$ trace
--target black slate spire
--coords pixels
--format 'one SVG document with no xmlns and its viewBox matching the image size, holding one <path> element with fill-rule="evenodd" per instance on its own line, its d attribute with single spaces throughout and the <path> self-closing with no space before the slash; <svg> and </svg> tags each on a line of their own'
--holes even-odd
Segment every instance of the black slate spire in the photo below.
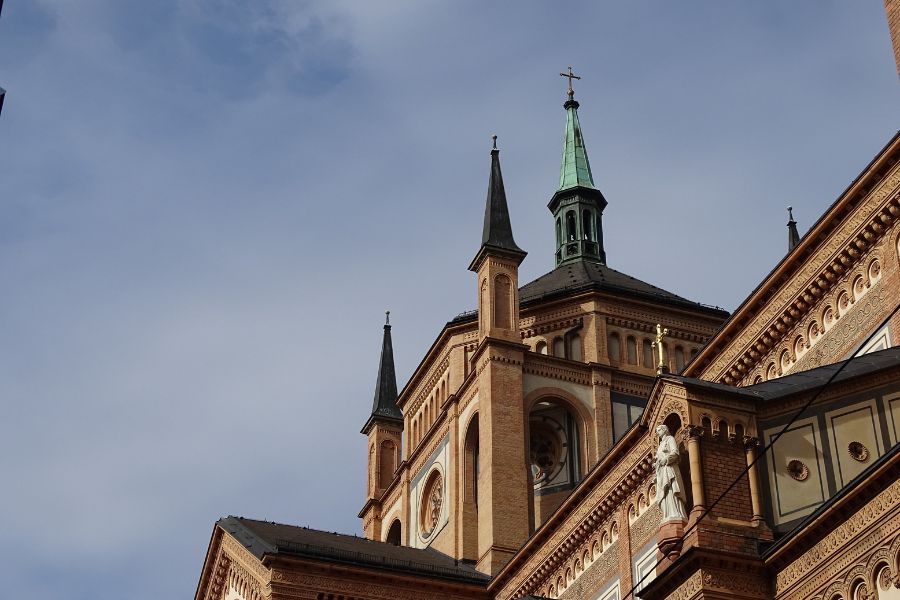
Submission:
<svg viewBox="0 0 900 600">
<path fill-rule="evenodd" d="M 389 311 L 387 311 L 383 337 L 383 341 L 372 412 L 361 433 L 367 433 L 376 420 L 398 422 L 402 423 L 403 417 L 397 405 L 398 394 L 393 355 L 391 333 L 391 326 L 389 322 Z"/>
<path fill-rule="evenodd" d="M 797 224 L 793 217 L 792 211 L 792 207 L 788 205 L 787 209 L 789 213 L 789 220 L 787 224 L 788 230 L 788 251 L 791 251 L 799 244 L 800 238 L 797 228 Z"/>
<path fill-rule="evenodd" d="M 470 270 L 476 271 L 483 258 L 487 254 L 501 254 L 521 261 L 528 254 L 516 245 L 513 236 L 506 197 L 499 160 L 499 151 L 496 146 L 496 136 L 493 136 L 493 147 L 491 151 L 491 169 L 486 202 L 481 248 L 469 267 Z"/>
</svg>

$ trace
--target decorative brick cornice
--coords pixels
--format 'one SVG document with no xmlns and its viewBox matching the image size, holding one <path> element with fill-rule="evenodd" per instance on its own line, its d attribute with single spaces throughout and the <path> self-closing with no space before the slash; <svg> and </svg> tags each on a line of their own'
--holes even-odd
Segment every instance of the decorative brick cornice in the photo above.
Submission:
<svg viewBox="0 0 900 600">
<path fill-rule="evenodd" d="M 553 320 L 545 320 L 538 322 L 535 318 L 535 323 L 530 327 L 521 327 L 521 333 L 522 338 L 527 338 L 547 333 L 570 329 L 583 324 L 584 319 L 584 315 L 576 315 L 565 318 L 557 318 Z M 566 312 L 576 312 L 574 310 Z"/>
<path fill-rule="evenodd" d="M 875 188 L 867 191 L 856 189 L 848 193 L 824 216 L 784 263 L 776 269 L 738 310 L 722 330 L 702 352 L 686 374 L 690 376 L 736 384 L 741 382 L 748 367 L 752 370 L 761 354 L 767 354 L 793 331 L 798 320 L 804 316 L 851 271 L 864 260 L 900 217 L 900 164 L 894 162 L 890 166 L 878 165 L 869 169 L 861 178 L 875 179 Z M 898 151 L 896 146 L 875 160 L 889 163 L 888 154 Z"/>
<path fill-rule="evenodd" d="M 442 442 L 446 439 L 449 434 L 449 426 L 445 425 L 439 429 L 433 430 L 429 432 L 423 442 L 429 442 L 427 446 L 423 443 L 418 446 L 410 458 L 411 466 L 409 470 L 413 478 L 424 467 L 427 460 Z"/>
<path fill-rule="evenodd" d="M 896 480 L 849 517 L 843 518 L 841 523 L 816 544 L 778 572 L 776 578 L 776 598 L 800 597 L 811 598 L 828 586 L 831 581 L 860 561 L 865 563 L 868 556 L 881 546 L 890 546 L 900 528 L 900 480 Z M 769 560 L 779 559 L 777 555 Z"/>
<path fill-rule="evenodd" d="M 667 327 L 669 331 L 667 338 L 671 338 L 678 339 L 693 343 L 701 344 L 706 342 L 710 336 L 689 331 L 684 328 L 677 329 L 668 325 L 670 319 L 663 317 L 660 321 L 652 322 L 645 320 L 635 320 L 618 317 L 610 315 L 606 317 L 607 324 L 613 326 L 629 330 L 648 333 L 648 337 L 655 336 L 655 328 L 657 323 L 662 321 L 667 323 Z M 682 327 L 686 325 L 690 326 L 692 324 L 683 324 Z"/>
<path fill-rule="evenodd" d="M 609 470 L 594 481 L 590 473 L 582 485 L 588 493 L 580 499 L 573 494 L 519 553 L 515 565 L 510 565 L 495 578 L 490 587 L 502 586 L 495 595 L 500 598 L 515 598 L 529 594 L 538 594 L 549 575 L 575 559 L 592 536 L 602 531 L 603 524 L 614 518 L 618 511 L 628 500 L 630 494 L 642 486 L 652 469 L 652 441 L 645 430 L 641 438 L 635 438 L 630 445 L 625 439 L 625 446 L 611 458 Z"/>
<path fill-rule="evenodd" d="M 541 355 L 529 354 L 526 359 L 523 372 L 527 374 L 541 376 L 562 381 L 566 381 L 583 385 L 591 385 L 591 371 L 589 366 L 585 364 L 576 364 L 572 361 L 567 361 L 574 364 L 561 364 L 561 360 Z"/>
</svg>

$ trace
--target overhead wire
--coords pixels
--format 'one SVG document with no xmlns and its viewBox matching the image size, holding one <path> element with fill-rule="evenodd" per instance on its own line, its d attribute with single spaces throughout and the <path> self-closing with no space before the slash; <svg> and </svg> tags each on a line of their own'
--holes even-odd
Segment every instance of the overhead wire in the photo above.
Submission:
<svg viewBox="0 0 900 600">
<path fill-rule="evenodd" d="M 686 529 L 678 540 L 683 544 L 687 537 L 700 523 L 741 480 L 766 454 L 780 437 L 785 434 L 807 409 L 818 399 L 837 377 L 853 360 L 861 355 L 854 354 L 838 363 L 831 364 L 841 364 L 822 385 L 800 408 L 792 417 L 770 440 L 756 456 L 741 472 L 723 492 L 707 507 L 702 511 L 692 525 Z M 661 564 L 662 560 L 656 560 L 652 569 L 647 571 L 620 600 L 626 600 L 630 597 L 633 598 L 646 578 L 655 573 L 656 568 Z M 882 328 L 877 328 L 857 347 L 865 348 Z M 882 323 L 888 323 L 895 316 L 900 308 L 900 303 Z"/>
</svg>

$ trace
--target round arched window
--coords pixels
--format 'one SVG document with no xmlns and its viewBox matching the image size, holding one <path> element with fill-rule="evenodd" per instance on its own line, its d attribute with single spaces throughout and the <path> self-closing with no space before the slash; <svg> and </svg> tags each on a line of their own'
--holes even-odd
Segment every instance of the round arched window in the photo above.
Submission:
<svg viewBox="0 0 900 600">
<path fill-rule="evenodd" d="M 443 501 L 444 488 L 441 474 L 437 469 L 429 475 L 422 495 L 420 509 L 420 527 L 424 538 L 430 537 L 434 532 L 437 527 L 440 520 Z"/>
</svg>

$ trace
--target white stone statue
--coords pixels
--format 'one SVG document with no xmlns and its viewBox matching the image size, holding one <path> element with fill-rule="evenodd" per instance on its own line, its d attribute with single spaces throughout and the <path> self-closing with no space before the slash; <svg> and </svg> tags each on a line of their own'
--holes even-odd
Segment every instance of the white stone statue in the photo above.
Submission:
<svg viewBox="0 0 900 600">
<path fill-rule="evenodd" d="M 656 454 L 655 462 L 656 482 L 656 495 L 655 502 L 659 503 L 662 514 L 662 523 L 675 520 L 687 520 L 685 509 L 686 500 L 684 485 L 679 468 L 679 453 L 677 443 L 665 424 L 661 424 L 655 430 L 659 438 L 659 444 Z"/>
</svg>

